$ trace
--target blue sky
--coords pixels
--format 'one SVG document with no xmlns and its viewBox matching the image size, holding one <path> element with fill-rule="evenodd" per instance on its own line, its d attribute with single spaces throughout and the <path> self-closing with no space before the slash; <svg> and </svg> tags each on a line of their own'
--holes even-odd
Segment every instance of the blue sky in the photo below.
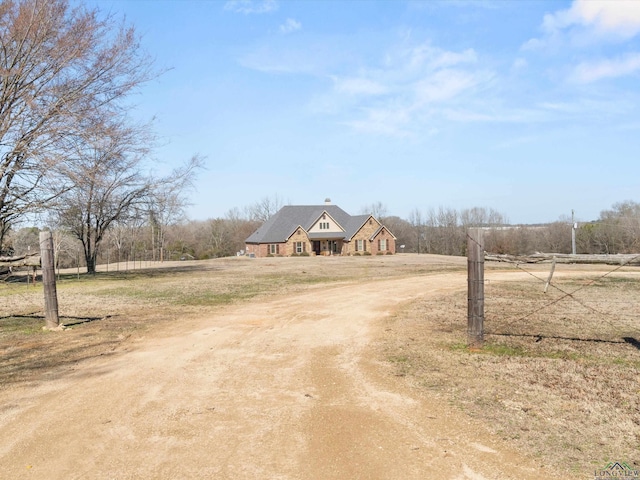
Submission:
<svg viewBox="0 0 640 480">
<path fill-rule="evenodd" d="M 207 170 L 201 174 L 189 213 L 191 219 L 222 217 L 233 207 L 241 208 L 271 196 L 293 204 L 320 204 L 327 197 L 352 214 L 361 213 L 363 206 L 382 201 L 389 214 L 407 218 L 414 209 L 490 207 L 502 213 L 513 223 L 551 222 L 575 210 L 577 220 L 592 220 L 617 201 L 640 199 L 640 0 L 527 1 L 491 0 L 410 1 L 154 0 L 92 0 L 101 11 L 122 15 L 137 28 L 145 48 L 165 74 L 141 88 L 136 114 L 143 118 L 156 117 L 156 131 L 163 141 L 155 155 L 168 168 L 196 153 L 206 156 Z"/>
</svg>

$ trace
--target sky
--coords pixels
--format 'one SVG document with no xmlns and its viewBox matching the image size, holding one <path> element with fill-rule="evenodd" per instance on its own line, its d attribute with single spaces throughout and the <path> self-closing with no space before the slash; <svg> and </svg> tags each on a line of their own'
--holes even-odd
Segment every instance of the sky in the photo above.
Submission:
<svg viewBox="0 0 640 480">
<path fill-rule="evenodd" d="M 200 173 L 187 215 L 194 220 L 223 217 L 233 208 L 243 208 L 268 198 L 295 205 L 323 204 L 326 197 L 351 214 L 362 214 L 367 206 L 381 201 L 388 214 L 408 219 L 413 211 L 482 207 L 499 211 L 512 223 L 544 223 L 574 216 L 579 221 L 593 220 L 617 202 L 640 199 L 640 0 L 529 1 L 525 0 L 371 1 L 193 0 L 87 0 L 87 5 L 125 18 L 136 29 L 157 70 L 165 72 L 142 87 L 135 98 L 135 115 L 143 119 L 155 118 L 155 131 L 162 141 L 154 153 L 162 168 L 169 170 L 197 153 L 206 158 L 206 169 Z"/>
</svg>

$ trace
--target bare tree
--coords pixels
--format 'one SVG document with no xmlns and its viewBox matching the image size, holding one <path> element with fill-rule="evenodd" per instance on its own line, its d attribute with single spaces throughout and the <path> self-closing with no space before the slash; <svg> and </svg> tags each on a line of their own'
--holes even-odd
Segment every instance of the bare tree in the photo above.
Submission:
<svg viewBox="0 0 640 480">
<path fill-rule="evenodd" d="M 61 171 L 70 184 L 70 189 L 60 197 L 60 201 L 54 208 L 60 223 L 79 239 L 82 244 L 88 273 L 95 273 L 98 251 L 104 236 L 111 224 L 125 217 L 136 205 L 140 205 L 150 192 L 152 185 L 152 179 L 142 174 L 142 163 L 148 152 L 144 128 L 131 127 L 120 123 L 100 123 L 89 126 L 74 139 L 74 156 L 66 161 Z"/>
<path fill-rule="evenodd" d="M 225 215 L 225 220 L 228 224 L 228 228 L 230 241 L 229 250 L 231 254 L 244 250 L 245 246 L 245 240 L 260 226 L 259 222 L 248 219 L 242 217 L 238 209 L 233 208 L 229 210 Z"/>
<path fill-rule="evenodd" d="M 69 135 L 76 135 L 85 118 L 99 111 L 103 114 L 119 114 L 127 107 L 120 101 L 151 76 L 150 63 L 147 56 L 141 53 L 140 46 L 132 28 L 116 24 L 113 17 L 99 18 L 97 11 L 82 7 L 70 8 L 68 0 L 1 0 L 0 8 L 0 245 L 10 225 L 20 216 L 41 208 L 65 189 L 65 185 L 50 177 L 56 170 L 52 167 L 65 159 L 65 147 Z"/>
<path fill-rule="evenodd" d="M 23 255 L 33 253 L 37 253 L 39 250 L 39 229 L 36 227 L 25 227 L 11 232 L 10 239 L 10 250 L 12 255 Z"/>
<path fill-rule="evenodd" d="M 414 233 L 415 242 L 413 250 L 414 251 L 419 254 L 423 251 L 429 251 L 425 249 L 425 227 L 424 222 L 421 211 L 417 208 L 416 208 L 410 212 L 409 221 L 413 229 Z"/>
<path fill-rule="evenodd" d="M 247 215 L 250 220 L 262 223 L 269 219 L 272 216 L 285 204 L 282 199 L 277 193 L 272 197 L 264 197 L 259 201 L 247 208 Z"/>
<path fill-rule="evenodd" d="M 123 250 L 127 242 L 130 228 L 127 224 L 127 219 L 117 219 L 111 226 L 108 233 L 108 236 L 111 243 L 115 248 L 117 253 L 116 260 L 116 268 L 119 272 L 122 259 Z"/>
<path fill-rule="evenodd" d="M 500 226 L 505 224 L 505 217 L 494 209 L 489 209 L 482 207 L 473 207 L 473 208 L 461 210 L 460 216 L 460 223 L 465 229 L 469 227 L 477 227 Z"/>
<path fill-rule="evenodd" d="M 380 220 L 387 216 L 387 207 L 380 200 L 369 205 L 366 205 L 361 208 L 361 214 L 368 214 L 373 215 L 376 219 Z"/>
<path fill-rule="evenodd" d="M 69 260 L 73 259 L 75 253 L 78 245 L 78 240 L 64 230 L 58 228 L 52 229 L 51 228 L 54 252 L 54 266 L 58 271 L 58 276 L 60 276 L 60 270 L 64 262 L 64 258 L 67 257 L 67 264 L 70 265 Z"/>
<path fill-rule="evenodd" d="M 189 204 L 188 195 L 193 188 L 195 177 L 198 171 L 204 168 L 204 158 L 195 154 L 189 161 L 173 170 L 169 176 L 155 181 L 153 187 L 149 193 L 149 220 L 151 225 L 153 258 L 164 262 L 164 257 L 166 238 L 166 226 L 179 221 L 184 217 L 184 210 Z M 156 251 L 160 252 L 156 258 Z"/>
<path fill-rule="evenodd" d="M 611 208 L 601 212 L 597 220 L 581 224 L 577 232 L 577 242 L 580 251 L 591 253 L 611 254 L 622 253 L 635 253 L 640 251 L 640 204 L 630 200 L 614 203 Z"/>
</svg>

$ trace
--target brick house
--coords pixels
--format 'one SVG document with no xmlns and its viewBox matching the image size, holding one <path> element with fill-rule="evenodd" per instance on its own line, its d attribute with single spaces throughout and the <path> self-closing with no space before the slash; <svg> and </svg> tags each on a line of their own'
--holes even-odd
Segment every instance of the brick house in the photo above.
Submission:
<svg viewBox="0 0 640 480">
<path fill-rule="evenodd" d="M 245 240 L 246 254 L 258 257 L 302 255 L 371 255 L 395 253 L 395 236 L 379 221 L 371 215 L 352 216 L 328 200 L 322 205 L 296 206 L 286 206 L 282 208 Z"/>
</svg>

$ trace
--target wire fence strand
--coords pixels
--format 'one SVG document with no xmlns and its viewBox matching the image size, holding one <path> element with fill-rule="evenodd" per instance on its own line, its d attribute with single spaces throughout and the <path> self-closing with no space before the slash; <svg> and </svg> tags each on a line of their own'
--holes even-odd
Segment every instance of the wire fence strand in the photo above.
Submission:
<svg viewBox="0 0 640 480">
<path fill-rule="evenodd" d="M 577 313 L 567 310 L 562 313 L 553 312 L 552 309 L 560 307 L 566 302 L 573 302 L 599 317 L 599 321 L 608 325 L 614 330 L 619 330 L 623 325 L 611 319 L 637 319 L 639 314 L 628 312 L 640 311 L 640 302 L 633 302 L 634 298 L 627 300 L 616 299 L 612 301 L 607 299 L 606 306 L 617 305 L 627 307 L 625 312 L 620 312 L 618 308 L 611 312 L 592 305 L 577 296 L 578 293 L 593 287 L 639 258 L 640 254 L 591 279 L 586 283 L 572 290 L 554 280 L 548 284 L 561 295 L 540 305 L 533 305 L 529 310 L 514 317 L 504 323 L 500 323 L 499 328 L 502 333 L 488 329 L 484 333 L 488 335 L 504 335 L 512 330 L 515 324 L 525 324 L 530 326 L 530 319 L 535 316 L 541 316 L 545 318 L 558 318 L 569 319 L 578 324 L 580 320 L 574 317 Z M 546 284 L 547 280 L 526 269 L 523 265 L 531 264 L 533 262 L 521 263 L 515 262 L 515 268 L 527 274 L 537 281 Z M 623 322 L 625 331 L 632 331 L 636 334 L 640 334 L 640 329 L 636 326 Z M 492 294 L 486 294 L 487 306 L 491 306 Z M 494 313 L 490 308 L 488 312 L 491 317 Z M 530 303 L 537 304 L 533 299 Z M 539 261 L 534 264 L 539 265 Z"/>
</svg>

